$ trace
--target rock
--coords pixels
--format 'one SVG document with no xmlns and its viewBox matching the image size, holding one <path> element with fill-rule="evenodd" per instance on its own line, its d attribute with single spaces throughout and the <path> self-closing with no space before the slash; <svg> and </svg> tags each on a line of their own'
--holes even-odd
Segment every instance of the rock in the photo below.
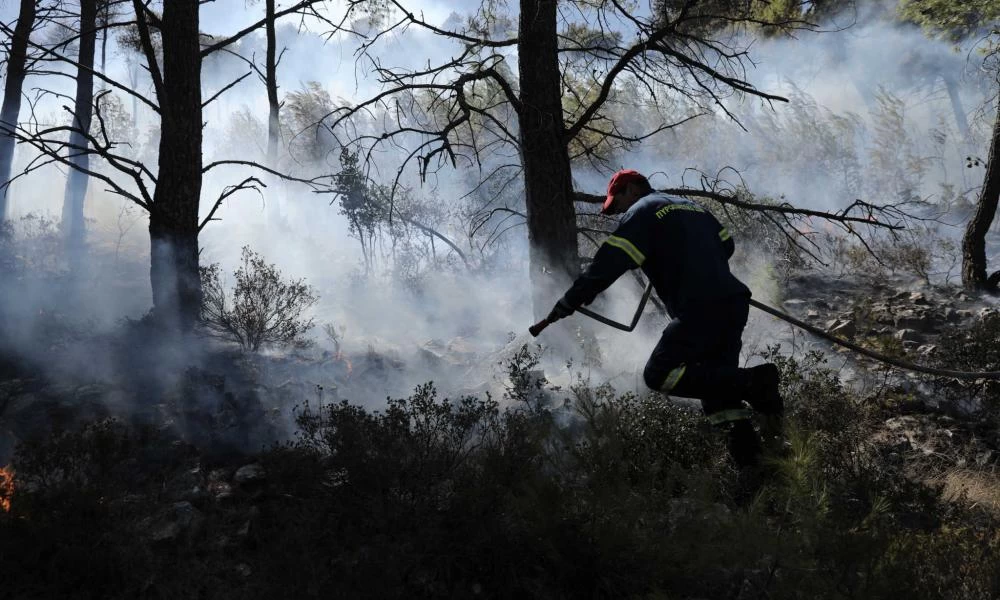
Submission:
<svg viewBox="0 0 1000 600">
<path fill-rule="evenodd" d="M 922 292 L 912 292 L 907 299 L 909 303 L 916 305 L 926 306 L 930 306 L 931 303 L 925 296 Z"/>
<path fill-rule="evenodd" d="M 782 301 L 782 305 L 786 307 L 793 308 L 798 308 L 805 304 L 805 300 L 794 298 L 793 299 L 789 299 Z"/>
<path fill-rule="evenodd" d="M 215 469 L 209 475 L 206 487 L 208 492 L 215 501 L 221 503 L 225 503 L 231 501 L 234 496 L 232 487 L 226 479 L 226 471 L 221 469 Z"/>
<path fill-rule="evenodd" d="M 150 540 L 155 543 L 169 543 L 184 539 L 193 539 L 200 533 L 205 521 L 204 515 L 189 502 L 183 501 L 173 504 L 159 513 L 148 522 L 148 535 Z"/>
<path fill-rule="evenodd" d="M 857 326 L 853 320 L 835 320 L 833 326 L 827 329 L 828 333 L 841 337 L 851 339 L 857 334 Z"/>
<path fill-rule="evenodd" d="M 242 486 L 249 487 L 260 485 L 266 479 L 263 467 L 257 463 L 241 466 L 236 472 L 233 478 L 234 482 Z"/>
<path fill-rule="evenodd" d="M 926 357 L 931 356 L 935 354 L 937 350 L 937 346 L 934 344 L 922 344 L 917 349 L 917 353 L 922 356 Z"/>
<path fill-rule="evenodd" d="M 905 342 L 918 342 L 922 341 L 922 337 L 920 333 L 912 329 L 899 329 L 894 335 L 895 339 Z"/>
<path fill-rule="evenodd" d="M 912 311 L 914 310 L 903 310 L 898 313 L 894 320 L 894 324 L 897 329 L 911 329 L 925 332 L 934 329 L 934 323 L 927 313 Z"/>
<path fill-rule="evenodd" d="M 187 501 L 196 504 L 198 504 L 206 498 L 206 492 L 202 480 L 202 473 L 199 467 L 184 471 L 166 483 L 166 497 L 175 501 Z"/>
</svg>

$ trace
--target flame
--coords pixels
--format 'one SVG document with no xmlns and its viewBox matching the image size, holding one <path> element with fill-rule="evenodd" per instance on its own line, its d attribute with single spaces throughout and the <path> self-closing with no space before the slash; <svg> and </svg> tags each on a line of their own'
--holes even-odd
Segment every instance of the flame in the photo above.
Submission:
<svg viewBox="0 0 1000 600">
<path fill-rule="evenodd" d="M 14 472 L 9 465 L 0 469 L 0 509 L 4 512 L 9 512 L 11 507 L 11 498 L 15 489 L 14 480 Z"/>
<path fill-rule="evenodd" d="M 349 378 L 353 370 L 352 364 L 351 362 L 342 351 L 338 351 L 335 357 L 336 360 L 344 362 L 346 366 L 346 374 Z"/>
</svg>

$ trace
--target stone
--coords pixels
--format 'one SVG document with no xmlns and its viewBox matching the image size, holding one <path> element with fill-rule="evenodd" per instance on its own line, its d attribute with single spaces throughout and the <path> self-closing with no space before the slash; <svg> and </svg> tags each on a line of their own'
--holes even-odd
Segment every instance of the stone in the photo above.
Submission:
<svg viewBox="0 0 1000 600">
<path fill-rule="evenodd" d="M 266 478 L 265 472 L 262 466 L 257 463 L 252 463 L 241 467 L 237 470 L 232 480 L 241 486 L 248 487 L 255 486 L 263 483 Z"/>
<path fill-rule="evenodd" d="M 828 329 L 828 332 L 834 335 L 845 338 L 853 338 L 857 333 L 857 326 L 853 320 L 837 320 L 834 326 Z"/>
<path fill-rule="evenodd" d="M 184 501 L 175 503 L 161 511 L 147 523 L 149 539 L 155 543 L 168 543 L 177 541 L 181 539 L 192 539 L 199 534 L 205 521 L 204 515 L 189 502 Z"/>
<path fill-rule="evenodd" d="M 911 329 L 921 331 L 928 331 L 934 328 L 934 322 L 926 313 L 909 310 L 904 310 L 897 313 L 894 320 L 894 324 L 897 329 Z"/>
<path fill-rule="evenodd" d="M 913 292 L 909 295 L 908 300 L 911 304 L 925 306 L 930 306 L 931 303 L 922 292 Z"/>
<path fill-rule="evenodd" d="M 919 332 L 912 329 L 900 329 L 894 334 L 895 339 L 905 342 L 918 342 L 922 341 L 922 337 Z"/>
</svg>

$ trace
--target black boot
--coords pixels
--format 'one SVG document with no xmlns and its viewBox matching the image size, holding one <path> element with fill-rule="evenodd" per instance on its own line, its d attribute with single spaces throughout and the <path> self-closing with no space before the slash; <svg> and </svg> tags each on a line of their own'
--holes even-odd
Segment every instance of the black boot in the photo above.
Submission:
<svg viewBox="0 0 1000 600">
<path fill-rule="evenodd" d="M 732 459 L 738 468 L 754 467 L 758 466 L 762 449 L 760 439 L 750 420 L 742 420 L 732 423 L 727 438 L 727 448 Z"/>
<path fill-rule="evenodd" d="M 780 376 L 777 366 L 771 363 L 767 363 L 747 369 L 748 379 L 744 398 L 756 412 L 765 415 L 781 415 L 784 409 L 783 402 L 779 390 Z"/>
</svg>

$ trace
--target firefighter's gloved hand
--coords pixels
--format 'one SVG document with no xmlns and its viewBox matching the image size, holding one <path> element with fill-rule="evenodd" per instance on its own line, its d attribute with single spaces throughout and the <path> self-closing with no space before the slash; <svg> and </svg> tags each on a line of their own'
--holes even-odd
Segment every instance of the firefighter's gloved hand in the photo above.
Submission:
<svg viewBox="0 0 1000 600">
<path fill-rule="evenodd" d="M 553 322 L 569 316 L 576 310 L 563 299 L 560 299 L 546 318 L 547 321 Z"/>
</svg>

